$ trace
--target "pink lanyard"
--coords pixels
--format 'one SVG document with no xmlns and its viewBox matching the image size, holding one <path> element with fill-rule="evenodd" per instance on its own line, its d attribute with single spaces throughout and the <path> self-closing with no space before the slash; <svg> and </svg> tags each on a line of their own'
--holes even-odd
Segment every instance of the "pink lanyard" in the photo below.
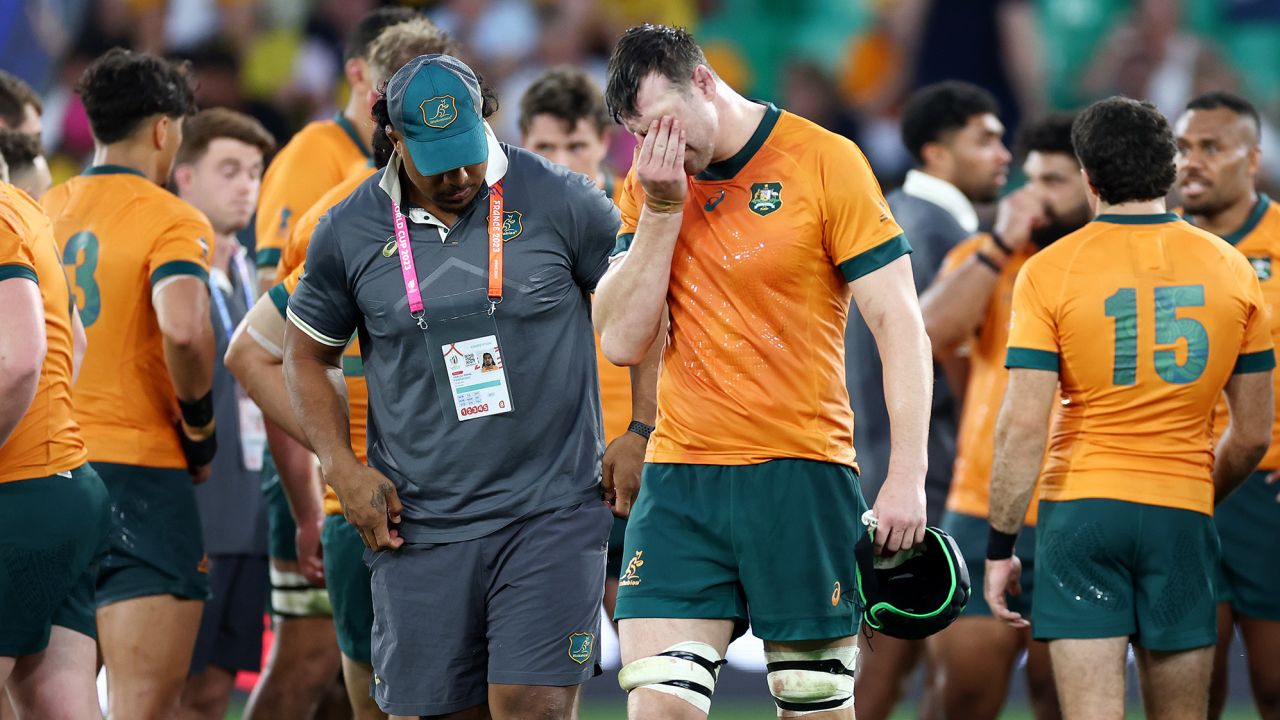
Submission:
<svg viewBox="0 0 1280 720">
<path fill-rule="evenodd" d="M 503 296 L 502 286 L 503 276 L 503 225 L 504 203 L 502 184 L 500 180 L 490 188 L 488 236 L 488 297 L 490 301 L 489 315 L 492 315 Z M 423 302 L 419 285 L 406 221 L 396 202 L 392 201 L 393 221 L 397 248 L 410 311 L 420 328 L 425 330 L 427 326 Z"/>
</svg>

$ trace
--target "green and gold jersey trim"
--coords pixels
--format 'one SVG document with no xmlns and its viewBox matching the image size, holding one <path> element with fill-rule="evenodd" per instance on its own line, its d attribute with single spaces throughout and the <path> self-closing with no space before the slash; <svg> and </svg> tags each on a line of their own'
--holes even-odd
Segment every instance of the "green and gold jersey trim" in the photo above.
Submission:
<svg viewBox="0 0 1280 720">
<path fill-rule="evenodd" d="M 38 278 L 34 270 L 28 266 L 15 264 L 0 265 L 0 281 L 18 278 L 28 279 L 38 284 Z"/>
<path fill-rule="evenodd" d="M 351 123 L 341 112 L 337 112 L 334 116 L 333 120 L 346 134 L 351 141 L 360 151 L 367 158 L 372 159 L 372 152 L 367 148 L 367 143 L 360 138 L 359 134 Z"/>
<path fill-rule="evenodd" d="M 282 318 L 287 317 L 287 311 L 289 295 L 282 282 L 269 289 L 267 294 L 280 314 Z"/>
<path fill-rule="evenodd" d="M 851 258 L 840 263 L 838 267 L 846 282 L 852 282 L 881 268 L 900 257 L 911 253 L 912 249 L 906 239 L 904 234 L 899 234 L 882 243 Z"/>
<path fill-rule="evenodd" d="M 761 148 L 771 133 L 781 115 L 781 111 L 771 103 L 767 103 L 763 118 L 751 137 L 743 148 L 730 158 L 711 164 L 695 177 L 697 181 L 723 181 L 733 179 L 746 165 Z"/>
<path fill-rule="evenodd" d="M 1223 240 L 1235 246 L 1253 232 L 1264 216 L 1271 202 L 1270 198 L 1262 193 L 1258 193 L 1256 201 L 1250 213 L 1241 227 L 1235 231 L 1223 237 Z"/>
<path fill-rule="evenodd" d="M 1243 374 L 1270 371 L 1276 367 L 1275 351 L 1270 350 L 1240 354 L 1232 374 Z"/>
<path fill-rule="evenodd" d="M 142 172 L 134 168 L 119 165 L 106 164 L 102 165 L 97 165 L 86 168 L 81 174 L 87 176 L 118 174 L 131 174 L 145 179 L 146 175 Z"/>
<path fill-rule="evenodd" d="M 209 279 L 207 270 L 197 263 L 183 260 L 177 260 L 165 263 L 156 269 L 151 275 L 150 280 L 151 285 L 154 289 L 158 283 L 170 277 L 185 275 L 196 277 L 207 284 Z"/>
<path fill-rule="evenodd" d="M 363 377 L 365 376 L 362 356 L 356 356 L 342 355 L 342 368 L 344 377 Z"/>
<path fill-rule="evenodd" d="M 1051 371 L 1059 372 L 1059 356 L 1055 353 L 1037 349 L 1014 347 L 1009 347 L 1006 356 L 1005 367 L 1011 369 L 1018 368 Z"/>
<path fill-rule="evenodd" d="M 1130 225 L 1151 225 L 1175 222 L 1181 219 L 1177 214 L 1170 212 L 1163 213 L 1130 215 L 1126 214 L 1105 214 L 1099 215 L 1093 220 L 1097 222 Z"/>
<path fill-rule="evenodd" d="M 258 268 L 273 268 L 278 265 L 281 257 L 281 249 L 277 248 L 259 248 L 256 252 L 256 264 Z"/>
</svg>

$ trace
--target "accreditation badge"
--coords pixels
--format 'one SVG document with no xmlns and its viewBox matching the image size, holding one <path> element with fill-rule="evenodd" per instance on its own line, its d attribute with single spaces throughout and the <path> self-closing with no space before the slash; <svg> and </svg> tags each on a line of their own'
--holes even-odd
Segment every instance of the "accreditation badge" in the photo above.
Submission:
<svg viewBox="0 0 1280 720">
<path fill-rule="evenodd" d="M 459 422 L 509 412 L 513 409 L 501 351 L 496 334 L 441 345 L 441 349 L 449 381 L 454 406 Z"/>
<path fill-rule="evenodd" d="M 260 409 L 237 383 L 236 388 L 239 432 L 243 463 L 246 470 L 253 472 L 261 471 L 263 464 L 263 456 L 267 441 L 264 418 Z"/>
</svg>

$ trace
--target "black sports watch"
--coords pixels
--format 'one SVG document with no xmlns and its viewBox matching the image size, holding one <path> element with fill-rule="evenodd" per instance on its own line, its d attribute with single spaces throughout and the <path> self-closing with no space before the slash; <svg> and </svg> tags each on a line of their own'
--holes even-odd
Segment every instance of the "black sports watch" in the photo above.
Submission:
<svg viewBox="0 0 1280 720">
<path fill-rule="evenodd" d="M 648 441 L 655 427 L 643 423 L 637 420 L 632 420 L 627 430 L 628 431 L 636 434 Z"/>
</svg>

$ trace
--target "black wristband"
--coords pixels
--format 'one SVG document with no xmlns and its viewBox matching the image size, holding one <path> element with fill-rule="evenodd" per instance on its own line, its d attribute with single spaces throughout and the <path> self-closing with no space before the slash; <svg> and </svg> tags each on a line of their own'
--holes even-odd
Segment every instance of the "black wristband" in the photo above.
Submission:
<svg viewBox="0 0 1280 720">
<path fill-rule="evenodd" d="M 994 232 L 991 232 L 990 236 L 995 244 L 1005 255 L 1010 256 L 1013 254 L 1013 250 L 1007 244 L 999 235 Z"/>
<path fill-rule="evenodd" d="M 643 423 L 637 420 L 632 420 L 628 427 L 628 431 L 640 436 L 648 441 L 655 427 Z"/>
<path fill-rule="evenodd" d="M 203 428 L 214 420 L 214 410 L 212 390 L 205 395 L 197 400 L 188 402 L 179 399 L 178 402 L 182 418 L 188 427 L 195 429 Z"/>
<path fill-rule="evenodd" d="M 981 252 L 976 252 L 974 258 L 980 263 L 986 266 L 998 275 L 1002 270 L 1001 266 L 995 262 L 992 258 Z"/>
<path fill-rule="evenodd" d="M 995 561 L 1006 560 L 1012 557 L 1018 536 L 1016 533 L 1011 534 L 1001 532 L 993 528 L 989 528 L 987 546 L 986 559 Z"/>
<path fill-rule="evenodd" d="M 196 468 L 211 463 L 217 450 L 216 434 L 212 433 L 206 438 L 202 440 L 192 440 L 179 426 L 178 431 L 181 448 L 188 464 L 188 469 L 193 472 Z"/>
</svg>

